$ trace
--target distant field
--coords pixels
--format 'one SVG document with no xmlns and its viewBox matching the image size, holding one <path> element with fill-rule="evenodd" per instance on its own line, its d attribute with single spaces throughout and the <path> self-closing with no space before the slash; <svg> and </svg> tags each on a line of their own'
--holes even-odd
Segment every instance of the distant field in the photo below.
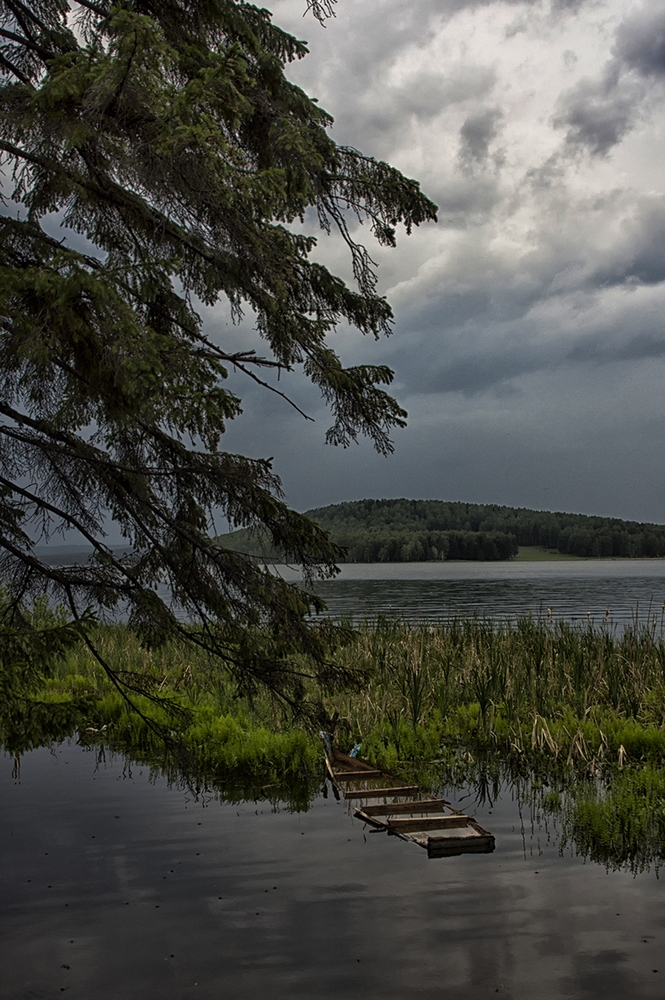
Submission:
<svg viewBox="0 0 665 1000">
<path fill-rule="evenodd" d="M 584 561 L 587 557 L 569 554 L 563 554 L 555 550 L 546 549 L 539 546 L 519 546 L 517 555 L 513 557 L 513 561 Z"/>
</svg>

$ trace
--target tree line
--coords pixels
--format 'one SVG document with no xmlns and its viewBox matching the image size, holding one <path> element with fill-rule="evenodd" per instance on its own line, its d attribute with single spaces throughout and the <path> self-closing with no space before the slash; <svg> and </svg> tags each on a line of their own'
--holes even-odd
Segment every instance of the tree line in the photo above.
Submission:
<svg viewBox="0 0 665 1000">
<path fill-rule="evenodd" d="M 536 546 L 563 554 L 600 558 L 623 557 L 665 557 L 665 526 L 578 514 L 455 502 L 404 499 L 384 500 L 366 499 L 309 510 L 306 514 L 328 532 L 333 542 L 345 549 L 345 562 L 396 562 L 453 560 L 506 560 L 516 555 L 520 546 Z M 258 556 L 279 559 L 279 554 L 261 533 L 241 531 L 223 537 L 223 545 Z"/>
<path fill-rule="evenodd" d="M 476 560 L 487 561 L 506 560 L 517 554 L 518 544 L 514 537 L 501 532 L 443 531 L 429 532 L 402 531 L 366 532 L 359 531 L 347 534 L 335 534 L 336 543 L 346 549 L 345 562 L 412 562 L 446 560 Z"/>
<path fill-rule="evenodd" d="M 430 548 L 439 550 L 426 558 L 495 558 L 504 559 L 516 554 L 518 546 L 536 546 L 566 554 L 590 557 L 665 557 L 665 525 L 570 513 L 541 511 L 525 508 L 428 500 L 367 500 L 332 505 L 308 511 L 309 516 L 331 533 L 334 540 L 348 547 L 350 559 L 372 540 L 387 534 L 396 536 L 406 533 L 431 537 Z M 484 537 L 476 549 L 453 539 L 453 535 Z M 494 546 L 498 554 L 494 556 L 464 554 L 483 550 L 488 546 Z M 443 535 L 449 540 L 448 548 L 434 540 Z"/>
</svg>

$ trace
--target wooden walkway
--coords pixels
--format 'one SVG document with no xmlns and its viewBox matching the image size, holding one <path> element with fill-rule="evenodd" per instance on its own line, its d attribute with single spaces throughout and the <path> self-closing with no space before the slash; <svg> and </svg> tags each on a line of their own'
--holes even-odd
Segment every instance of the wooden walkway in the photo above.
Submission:
<svg viewBox="0 0 665 1000">
<path fill-rule="evenodd" d="M 469 853 L 489 853 L 494 850 L 495 839 L 472 818 L 452 808 L 447 801 L 424 792 L 418 787 L 391 776 L 328 745 L 326 749 L 326 762 L 328 774 L 338 794 L 342 796 L 353 806 L 355 816 L 376 828 L 415 843 L 426 850 L 430 858 L 448 857 Z"/>
</svg>

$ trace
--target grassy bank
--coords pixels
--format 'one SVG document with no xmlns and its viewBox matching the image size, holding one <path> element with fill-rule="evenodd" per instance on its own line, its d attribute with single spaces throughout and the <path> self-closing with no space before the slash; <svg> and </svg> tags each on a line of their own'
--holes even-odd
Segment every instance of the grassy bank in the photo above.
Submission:
<svg viewBox="0 0 665 1000">
<path fill-rule="evenodd" d="M 332 693 L 310 688 L 306 692 L 310 704 L 319 705 L 320 718 L 310 728 L 335 725 L 341 744 L 363 741 L 364 751 L 386 768 L 438 759 L 451 746 L 497 751 L 511 758 L 524 758 L 553 770 L 589 769 L 634 763 L 665 764 L 665 644 L 660 637 L 660 619 L 615 636 L 610 628 L 581 628 L 559 622 L 527 619 L 497 624 L 476 619 L 410 627 L 389 619 L 348 631 L 347 640 L 329 655 L 357 673 L 358 689 Z M 296 725 L 276 699 L 263 691 L 251 699 L 240 696 L 231 676 L 193 648 L 172 642 L 156 652 L 145 650 L 123 625 L 98 630 L 93 642 L 128 687 L 139 714 L 132 712 L 83 643 L 64 655 L 27 704 L 46 713 L 71 712 L 77 705 L 82 728 L 102 729 L 127 742 L 156 738 L 146 719 L 175 734 L 211 769 L 273 768 L 301 773 L 312 767 L 319 756 L 315 733 Z M 251 735 L 252 750 L 244 748 Z"/>
<path fill-rule="evenodd" d="M 606 865 L 644 866 L 661 858 L 665 836 L 665 657 L 660 619 L 615 636 L 609 626 L 581 628 L 546 620 L 499 624 L 473 619 L 436 626 L 408 627 L 390 620 L 348 631 L 348 641 L 329 654 L 357 671 L 358 689 L 333 693 L 308 689 L 309 700 L 320 705 L 321 725 L 335 729 L 337 741 L 343 748 L 362 741 L 362 756 L 391 773 L 415 779 L 431 788 L 491 784 L 492 780 L 521 783 L 522 793 L 542 814 L 557 818 L 563 842 Z M 76 646 L 57 662 L 50 678 L 6 718 L 2 737 L 7 750 L 18 752 L 77 731 L 80 738 L 124 752 L 131 758 L 202 780 L 257 789 L 291 787 L 288 796 L 302 808 L 322 777 L 322 754 L 315 723 L 298 723 L 268 694 L 240 698 L 231 677 L 189 647 L 170 644 L 155 652 L 142 649 L 126 627 L 101 628 L 93 639 L 104 657 L 130 685 L 148 692 L 131 696 L 138 711 L 131 710 L 84 645 Z"/>
<path fill-rule="evenodd" d="M 554 549 L 549 549 L 538 546 L 526 546 L 520 545 L 517 552 L 512 561 L 518 562 L 549 561 L 584 561 L 588 557 L 562 553 Z"/>
<path fill-rule="evenodd" d="M 124 698 L 84 644 L 77 645 L 56 662 L 51 674 L 33 694 L 15 705 L 0 734 L 6 749 L 17 753 L 76 732 L 85 740 L 103 743 L 132 757 L 161 765 L 168 760 L 195 774 L 258 784 L 308 781 L 321 767 L 321 745 L 316 735 L 290 723 L 279 703 L 264 693 L 251 701 L 239 696 L 231 677 L 214 667 L 208 657 L 190 646 L 173 642 L 156 651 L 145 650 L 124 625 L 97 629 L 90 637 L 101 655 L 126 685 L 130 701 Z"/>
</svg>

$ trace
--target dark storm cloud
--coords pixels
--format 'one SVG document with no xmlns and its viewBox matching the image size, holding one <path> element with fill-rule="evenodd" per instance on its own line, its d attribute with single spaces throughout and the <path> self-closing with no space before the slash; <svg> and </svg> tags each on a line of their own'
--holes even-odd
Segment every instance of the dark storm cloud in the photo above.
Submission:
<svg viewBox="0 0 665 1000">
<path fill-rule="evenodd" d="M 665 77 L 665 5 L 659 0 L 658 3 L 647 4 L 627 17 L 619 27 L 616 38 L 615 57 L 618 62 L 625 67 L 634 70 L 644 77 Z"/>
<path fill-rule="evenodd" d="M 274 455 L 290 498 L 303 507 L 363 496 L 454 495 L 535 506 L 546 478 L 561 509 L 620 510 L 660 517 L 663 481 L 643 459 L 659 448 L 665 428 L 660 387 L 665 376 L 665 202 L 658 195 L 663 83 L 661 39 L 665 0 L 536 0 L 528 2 L 421 0 L 340 0 L 337 18 L 324 30 L 301 18 L 300 0 L 292 1 L 299 20 L 285 26 L 312 39 L 312 55 L 294 68 L 295 80 L 335 116 L 334 138 L 390 162 L 421 181 L 423 189 L 439 206 L 439 226 L 423 226 L 393 252 L 378 250 L 380 286 L 395 309 L 395 336 L 376 344 L 340 329 L 333 335 L 344 364 L 386 364 L 396 372 L 392 391 L 410 413 L 408 430 L 395 435 L 396 453 L 388 462 L 374 457 L 369 444 L 346 451 L 322 447 L 329 420 L 315 390 L 303 388 L 296 373 L 288 378 L 289 391 L 317 423 L 305 423 L 277 396 L 264 403 L 251 386 L 242 389 L 247 414 L 233 425 L 228 439 L 250 454 Z M 345 274 L 345 256 L 322 237 L 317 251 L 334 272 Z M 616 484 L 618 464 L 635 471 L 630 483 Z M 614 164 L 609 155 L 622 142 L 625 149 Z"/>
<path fill-rule="evenodd" d="M 422 370 L 415 379 L 411 379 L 408 388 L 411 392 L 430 393 L 461 393 L 468 398 L 492 390 L 504 394 L 508 391 L 517 392 L 516 388 L 511 385 L 512 380 L 523 374 L 551 367 L 553 359 L 543 356 L 543 350 L 525 350 L 516 346 L 506 345 L 503 350 L 489 349 L 448 362 L 443 358 L 432 358 L 429 363 L 424 364 Z"/>
<path fill-rule="evenodd" d="M 627 342 L 618 344 L 610 340 L 605 336 L 595 336 L 575 346 L 567 355 L 566 360 L 574 362 L 594 361 L 599 362 L 630 361 L 665 357 L 665 334 L 659 335 L 655 332 L 636 335 L 630 338 Z"/>
<path fill-rule="evenodd" d="M 642 92 L 633 86 L 618 83 L 612 66 L 612 72 L 607 72 L 601 80 L 584 79 L 560 98 L 559 112 L 553 120 L 554 128 L 566 129 L 566 144 L 570 151 L 585 151 L 594 156 L 604 156 L 624 138 L 635 125 L 639 114 L 639 102 Z"/>
<path fill-rule="evenodd" d="M 499 107 L 478 109 L 467 116 L 460 129 L 460 143 L 458 155 L 462 166 L 468 169 L 485 165 L 489 155 L 490 145 L 500 132 L 503 113 Z"/>
<path fill-rule="evenodd" d="M 665 79 L 665 3 L 651 1 L 626 17 L 618 27 L 612 56 L 598 79 L 582 79 L 573 88 L 561 95 L 558 112 L 553 121 L 555 128 L 566 129 L 566 146 L 572 152 L 588 152 L 591 156 L 605 157 L 640 121 L 654 83 Z"/>
<path fill-rule="evenodd" d="M 454 357 L 462 345 L 454 345 L 450 351 L 444 337 L 437 350 L 432 342 L 421 352 L 400 352 L 390 360 L 398 370 L 400 392 L 406 395 L 414 393 L 437 395 L 455 393 L 470 398 L 489 393 L 495 396 L 520 395 L 519 380 L 522 376 L 540 372 L 553 374 L 565 368 L 585 364 L 602 365 L 665 358 L 665 335 L 654 317 L 650 330 L 625 337 L 624 331 L 608 328 L 581 334 L 573 347 L 567 347 L 564 340 L 538 340 L 531 326 L 532 340 L 524 340 L 530 324 L 519 324 L 500 341 L 496 333 L 493 340 L 482 340 L 481 330 L 472 330 L 467 340 L 467 353 Z"/>
<path fill-rule="evenodd" d="M 590 363 L 600 365 L 665 357 L 665 332 L 659 288 L 665 285 L 665 198 L 651 195 L 638 199 L 617 195 L 595 199 L 582 217 L 586 238 L 572 243 L 570 223 L 537 250 L 508 263 L 490 255 L 480 244 L 458 264 L 456 273 L 443 273 L 438 284 L 434 278 L 428 283 L 428 295 L 415 294 L 398 310 L 397 323 L 401 340 L 390 341 L 389 362 L 398 374 L 400 390 L 409 393 L 460 393 L 466 397 L 514 391 L 521 375 Z"/>
</svg>

